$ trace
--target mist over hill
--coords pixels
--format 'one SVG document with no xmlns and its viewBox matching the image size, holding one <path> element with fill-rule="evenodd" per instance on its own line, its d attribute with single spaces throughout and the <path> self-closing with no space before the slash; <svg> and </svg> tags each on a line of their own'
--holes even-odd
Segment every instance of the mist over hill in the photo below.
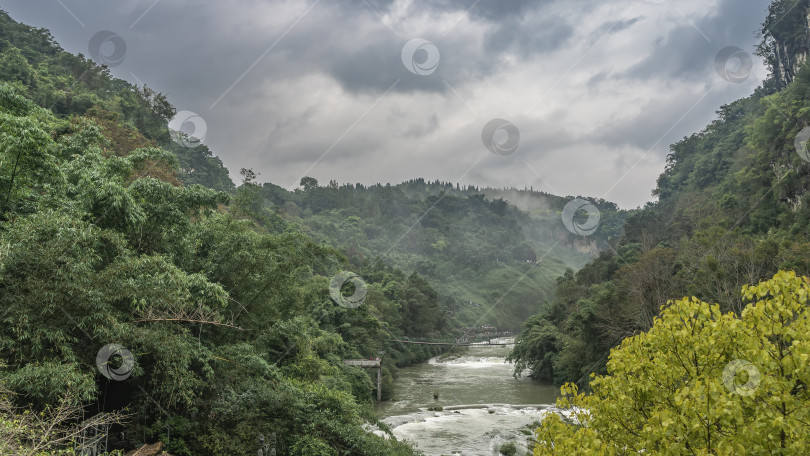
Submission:
<svg viewBox="0 0 810 456">
<path fill-rule="evenodd" d="M 292 192 L 271 184 L 263 184 L 261 193 L 267 207 L 306 226 L 312 236 L 346 252 L 350 260 L 359 265 L 365 262 L 389 264 L 407 271 L 415 271 L 426 278 L 442 297 L 443 309 L 458 326 L 469 326 L 486 324 L 513 331 L 519 329 L 521 322 L 541 308 L 542 303 L 552 300 L 556 278 L 569 268 L 578 269 L 602 250 L 609 247 L 608 241 L 617 235 L 628 212 L 619 210 L 614 203 L 593 200 L 600 214 L 599 228 L 588 236 L 578 235 L 567 229 L 562 222 L 563 207 L 572 199 L 529 190 L 480 188 L 444 182 L 416 179 L 396 185 L 340 185 L 334 182 L 322 186 L 313 178 L 303 178 L 301 187 Z M 507 198 L 519 201 L 525 208 L 519 208 Z"/>
</svg>

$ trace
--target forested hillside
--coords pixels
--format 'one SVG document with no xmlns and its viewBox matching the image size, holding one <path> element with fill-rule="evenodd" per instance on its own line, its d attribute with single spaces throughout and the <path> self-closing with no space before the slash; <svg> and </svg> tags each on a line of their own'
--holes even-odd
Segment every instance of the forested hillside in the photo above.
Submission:
<svg viewBox="0 0 810 456">
<path fill-rule="evenodd" d="M 263 226 L 283 231 L 284 220 L 309 228 L 307 234 L 346 253 L 353 265 L 361 269 L 364 262 L 390 265 L 410 273 L 419 272 L 439 293 L 443 316 L 459 326 L 491 324 L 505 330 L 518 330 L 522 321 L 539 310 L 541 303 L 554 298 L 555 279 L 568 268 L 578 269 L 608 245 L 606 241 L 618 235 L 627 213 L 606 200 L 591 200 L 600 210 L 600 222 L 596 232 L 587 237 L 574 235 L 565 229 L 559 217 L 563 208 L 573 197 L 562 197 L 529 190 L 483 188 L 415 179 L 398 185 L 322 184 L 311 178 L 303 178 L 300 188 L 290 192 L 271 183 L 263 183 L 248 169 L 241 184 L 247 183 L 246 193 L 253 195 L 258 184 L 263 201 L 254 200 L 250 209 Z M 171 140 L 165 124 L 175 112 L 164 96 L 146 87 L 133 87 L 110 76 L 109 71 L 84 58 L 63 52 L 46 29 L 34 32 L 4 16 L 0 77 L 39 105 L 51 110 L 56 116 L 81 115 L 95 122 L 110 142 L 104 149 L 119 156 L 139 147 L 160 147 L 178 157 L 174 178 L 185 185 L 199 184 L 218 191 L 233 192 L 235 188 L 220 160 L 203 144 L 191 149 Z"/>
<path fill-rule="evenodd" d="M 15 88 L 35 103 L 53 112 L 55 116 L 83 115 L 96 123 L 111 143 L 105 149 L 118 154 L 126 153 L 138 147 L 160 145 L 178 158 L 178 178 L 185 184 L 199 184 L 221 191 L 233 190 L 234 186 L 220 160 L 204 144 L 194 148 L 186 148 L 169 140 L 166 122 L 174 113 L 174 109 L 167 101 L 165 96 L 146 87 L 134 87 L 125 81 L 111 77 L 109 70 L 80 55 L 76 56 L 63 51 L 46 29 L 36 30 L 14 21 L 4 13 L 0 17 L 0 79 Z"/>
<path fill-rule="evenodd" d="M 263 184 L 261 193 L 267 206 L 307 227 L 312 236 L 345 252 L 353 264 L 387 264 L 409 271 L 415 271 L 427 279 L 440 294 L 442 309 L 454 326 L 490 324 L 505 330 L 517 330 L 525 319 L 539 310 L 542 302 L 553 299 L 556 278 L 568 268 L 578 269 L 606 246 L 608 240 L 618 235 L 627 213 L 612 203 L 602 200 L 592 200 L 600 212 L 599 228 L 589 236 L 578 236 L 567 230 L 560 219 L 564 207 L 571 199 L 528 190 L 480 188 L 436 181 L 432 182 L 416 179 L 397 185 L 340 185 L 334 181 L 322 186 L 314 178 L 304 177 L 299 188 L 292 192 L 271 184 Z"/>
<path fill-rule="evenodd" d="M 557 281 L 556 297 L 544 310 L 527 321 L 511 359 L 517 360 L 516 371 L 528 366 L 536 378 L 587 385 L 590 372 L 604 373 L 609 351 L 627 337 L 649 330 L 662 307 L 670 300 L 692 295 L 705 302 L 718 303 L 721 311 L 741 313 L 746 303 L 740 293 L 742 287 L 771 277 L 780 269 L 792 270 L 801 275 L 810 275 L 810 162 L 806 147 L 810 117 L 810 68 L 787 67 L 790 85 L 778 92 L 787 63 L 796 61 L 785 51 L 802 53 L 807 44 L 806 2 L 775 1 L 770 8 L 770 15 L 763 25 L 760 51 L 771 66 L 772 77 L 750 96 L 719 108 L 716 119 L 702 131 L 673 144 L 665 168 L 653 193 L 657 200 L 629 217 L 616 244 L 577 272 L 569 271 Z"/>
<path fill-rule="evenodd" d="M 186 148 L 171 141 L 166 125 L 175 111 L 163 95 L 112 78 L 106 68 L 62 51 L 47 32 L 18 24 L 0 13 L 0 340 L 0 454 L 53 454 L 110 423 L 110 448 L 128 449 L 142 442 L 164 441 L 170 454 L 256 454 L 259 435 L 274 436 L 279 454 L 413 454 L 410 446 L 369 433 L 363 426 L 377 422 L 370 403 L 375 386 L 365 371 L 343 365 L 342 359 L 373 357 L 385 350 L 384 398 L 390 395 L 394 366 L 428 358 L 435 350 L 389 346 L 390 335 L 451 335 L 439 309 L 437 293 L 420 275 L 369 263 L 355 270 L 366 282 L 329 284 L 342 271 L 352 267 L 342 252 L 319 243 L 279 215 L 256 209 L 256 186 L 249 183 L 235 190 L 222 164 L 206 147 Z"/>
</svg>

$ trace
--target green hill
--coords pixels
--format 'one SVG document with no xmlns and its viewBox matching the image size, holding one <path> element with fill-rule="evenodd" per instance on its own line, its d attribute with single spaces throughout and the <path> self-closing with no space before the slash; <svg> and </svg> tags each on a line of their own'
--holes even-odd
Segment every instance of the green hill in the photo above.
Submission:
<svg viewBox="0 0 810 456">
<path fill-rule="evenodd" d="M 577 272 L 570 271 L 559 280 L 555 299 L 525 323 L 520 339 L 523 343 L 512 355 L 517 362 L 516 369 L 531 367 L 533 376 L 560 382 L 573 381 L 586 385 L 590 372 L 603 373 L 609 350 L 625 338 L 649 329 L 660 310 L 670 300 L 692 295 L 706 302 L 718 302 L 722 311 L 741 312 L 744 305 L 740 291 L 743 286 L 771 278 L 780 268 L 810 275 L 810 160 L 806 151 L 810 119 L 810 67 L 786 68 L 782 60 L 795 61 L 786 51 L 800 53 L 808 50 L 806 17 L 808 2 L 775 2 L 770 6 L 770 15 L 763 25 L 761 51 L 773 74 L 753 95 L 720 108 L 717 119 L 701 131 L 673 144 L 654 193 L 658 200 L 630 216 L 614 246 Z M 787 11 L 791 12 L 783 21 L 775 20 Z"/>
<path fill-rule="evenodd" d="M 131 449 L 138 443 L 162 441 L 173 455 L 218 454 L 255 455 L 258 435 L 275 435 L 280 454 L 415 454 L 408 445 L 367 432 L 364 426 L 378 423 L 371 404 L 375 386 L 368 373 L 342 364 L 344 359 L 373 357 L 385 350 L 383 397 L 389 397 L 396 367 L 437 355 L 437 349 L 390 346 L 390 336 L 425 334 L 450 337 L 452 329 L 440 315 L 437 294 L 421 276 L 386 266 L 366 265 L 361 272 L 366 282 L 343 282 L 340 272 L 352 268 L 342 252 L 317 242 L 280 216 L 253 210 L 252 185 L 235 189 L 220 161 L 206 147 L 186 148 L 172 142 L 166 124 L 175 111 L 164 96 L 111 77 L 108 70 L 82 57 L 64 53 L 47 32 L 18 24 L 0 11 L 0 359 L 0 454 L 61 454 L 109 424 L 109 449 Z M 411 314 L 422 315 L 415 325 Z"/>
<path fill-rule="evenodd" d="M 489 324 L 505 330 L 517 330 L 521 322 L 539 310 L 542 302 L 553 299 L 555 280 L 569 268 L 578 269 L 605 247 L 609 239 L 618 235 L 627 213 L 606 200 L 594 201 L 600 212 L 600 226 L 590 237 L 574 235 L 565 228 L 561 220 L 562 209 L 571 199 L 528 190 L 463 187 L 449 183 L 416 179 L 396 185 L 338 185 L 335 181 L 321 187 L 315 179 L 303 178 L 301 188 L 291 192 L 271 184 L 264 184 L 261 192 L 267 204 L 286 217 L 306 226 L 313 237 L 346 252 L 351 261 L 360 264 L 364 262 L 383 263 L 424 276 L 442 296 L 443 307 L 454 324 L 461 326 Z"/>
</svg>

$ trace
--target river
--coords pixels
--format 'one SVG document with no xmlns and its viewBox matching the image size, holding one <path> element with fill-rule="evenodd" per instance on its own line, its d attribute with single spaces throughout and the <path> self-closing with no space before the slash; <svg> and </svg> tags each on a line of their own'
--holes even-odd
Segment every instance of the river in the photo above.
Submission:
<svg viewBox="0 0 810 456">
<path fill-rule="evenodd" d="M 547 407 L 554 405 L 559 393 L 559 388 L 523 377 L 516 379 L 512 377 L 513 366 L 505 360 L 511 346 L 495 347 L 470 347 L 469 352 L 453 359 L 433 358 L 428 362 L 400 369 L 395 385 L 394 400 L 377 404 L 377 412 L 386 424 L 390 425 L 397 439 L 410 441 L 428 456 L 456 454 L 474 456 L 487 456 L 498 455 L 498 449 L 507 442 L 514 442 L 520 455 L 527 454 L 526 435 L 520 433 L 520 429 L 541 419 Z"/>
</svg>

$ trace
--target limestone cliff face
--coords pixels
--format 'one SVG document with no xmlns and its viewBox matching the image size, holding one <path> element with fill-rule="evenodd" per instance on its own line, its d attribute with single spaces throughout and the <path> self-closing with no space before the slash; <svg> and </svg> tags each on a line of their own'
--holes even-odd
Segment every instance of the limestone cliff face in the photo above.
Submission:
<svg viewBox="0 0 810 456">
<path fill-rule="evenodd" d="M 775 45 L 776 60 L 778 64 L 774 69 L 774 76 L 777 81 L 779 88 L 783 88 L 792 82 L 798 69 L 807 61 L 808 45 L 801 46 L 801 47 L 784 43 L 777 43 Z"/>
<path fill-rule="evenodd" d="M 778 88 L 782 89 L 793 81 L 797 72 L 806 61 L 810 52 L 810 0 L 776 0 L 769 8 L 769 15 L 763 25 L 762 33 L 763 39 L 759 53 L 764 57 L 771 68 L 773 77 Z"/>
</svg>

